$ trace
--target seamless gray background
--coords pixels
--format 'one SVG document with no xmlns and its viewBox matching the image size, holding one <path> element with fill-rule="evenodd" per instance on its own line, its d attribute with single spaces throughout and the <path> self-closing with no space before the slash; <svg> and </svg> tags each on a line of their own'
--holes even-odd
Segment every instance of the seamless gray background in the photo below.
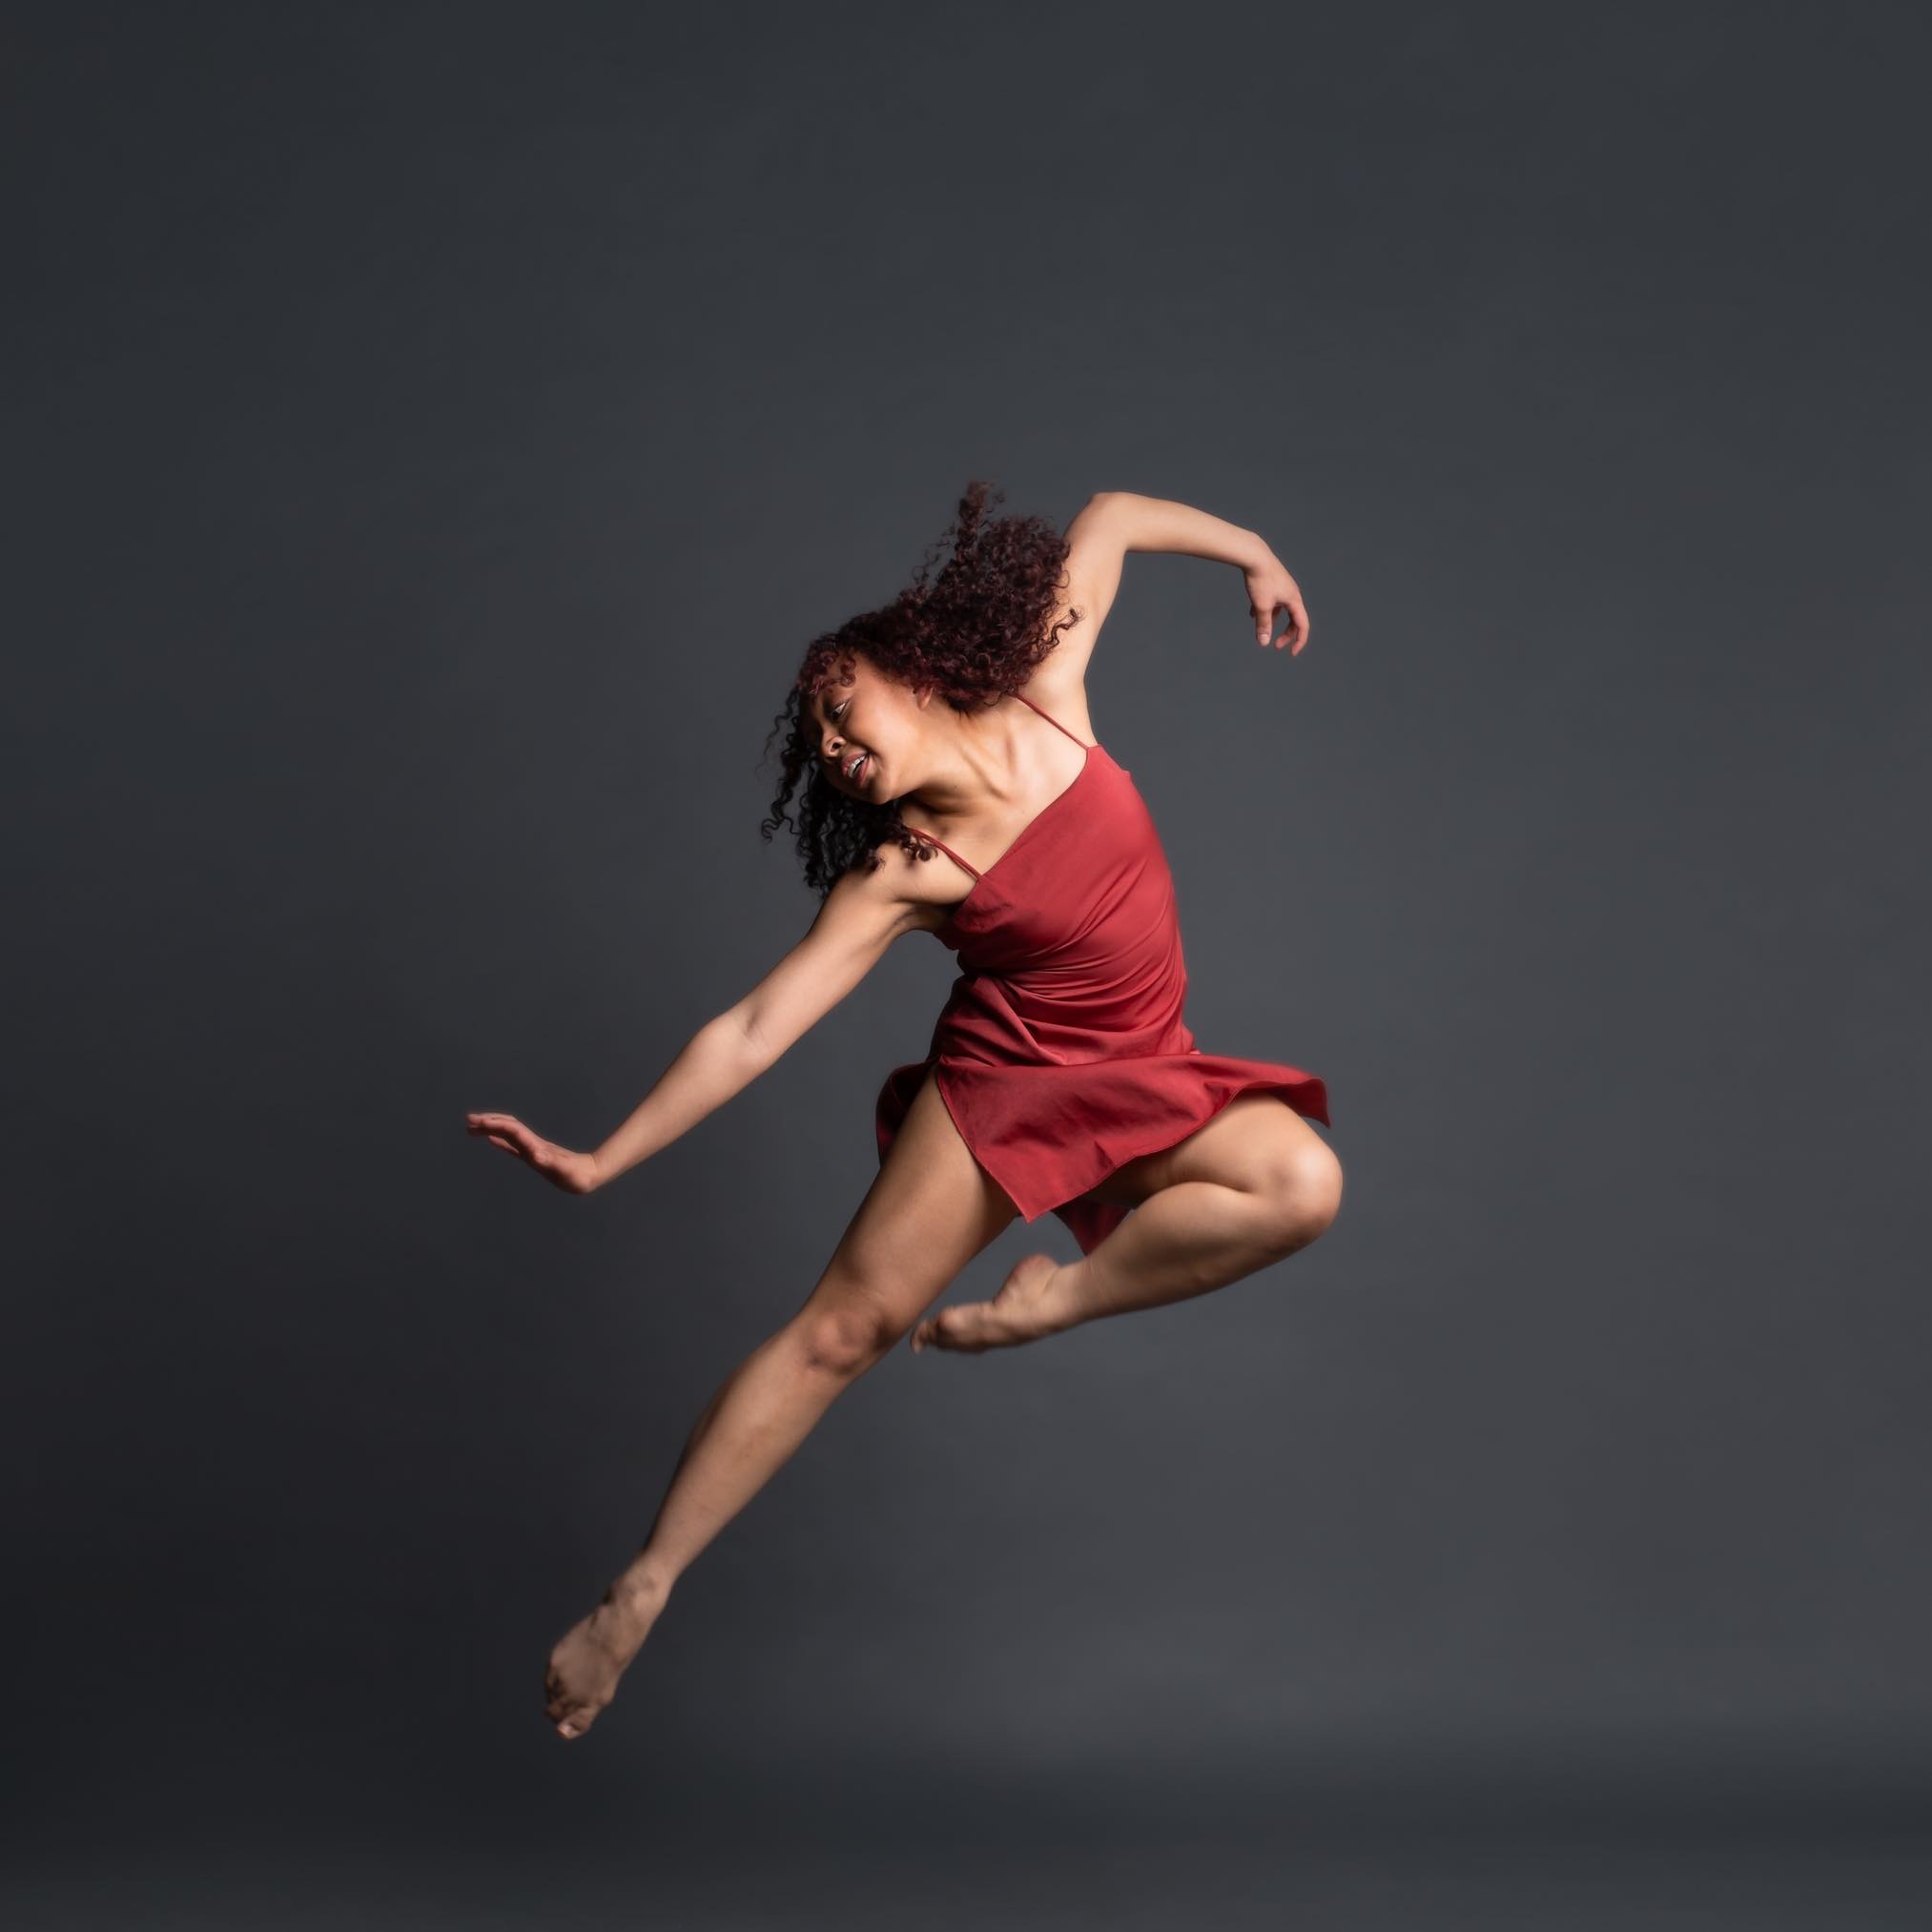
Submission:
<svg viewBox="0 0 1932 1932">
<path fill-rule="evenodd" d="M 10 952 L 8 1892 L 15 1923 L 1922 1923 L 1928 1725 L 1925 879 L 1925 21 L 1909 7 L 839 9 L 660 19 L 625 7 L 10 8 L 4 34 Z M 471 1106 L 592 1146 L 812 918 L 789 836 L 767 845 L 765 735 L 809 638 L 897 589 L 973 475 L 1060 523 L 1100 487 L 1179 498 L 1262 531 L 1302 581 L 1315 631 L 1301 658 L 1255 649 L 1238 572 L 1186 557 L 1133 557 L 1089 679 L 1094 728 L 1149 799 L 1177 874 L 1201 1041 L 1322 1073 L 1348 1196 L 1317 1247 L 1219 1295 L 979 1360 L 899 1352 L 861 1383 L 694 1568 L 592 1737 L 561 1745 L 541 1716 L 544 1657 L 642 1537 L 692 1421 L 724 1374 L 802 1302 L 876 1169 L 871 1107 L 888 1067 L 921 1055 L 953 962 L 915 938 L 751 1089 L 605 1195 L 571 1202 L 462 1131 Z M 954 1292 L 986 1294 L 1020 1252 L 1072 1243 L 1050 1217 L 991 1248 Z"/>
</svg>

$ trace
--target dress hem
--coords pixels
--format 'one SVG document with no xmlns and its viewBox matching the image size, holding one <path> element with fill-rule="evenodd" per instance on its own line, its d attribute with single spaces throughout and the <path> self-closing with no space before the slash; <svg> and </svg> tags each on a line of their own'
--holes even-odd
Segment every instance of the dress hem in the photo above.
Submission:
<svg viewBox="0 0 1932 1932">
<path fill-rule="evenodd" d="M 1242 1079 L 1207 1110 L 1169 1138 L 1164 1130 L 1153 1138 L 1128 1144 L 1124 1151 L 1107 1150 L 1107 1163 L 1081 1186 L 1055 1199 L 1040 1201 L 1033 1188 L 1023 1183 L 1017 1187 L 1008 1182 L 975 1142 L 949 1092 L 947 1075 L 951 1063 L 941 1056 L 932 1056 L 918 1064 L 921 1079 L 927 1067 L 934 1068 L 935 1082 L 950 1118 L 972 1157 L 1006 1195 L 1022 1221 L 1028 1224 L 1069 1206 L 1082 1204 L 1085 1194 L 1129 1161 L 1177 1145 L 1222 1113 L 1235 1100 L 1257 1090 L 1278 1094 L 1293 1112 L 1331 1129 L 1324 1079 L 1315 1074 L 1290 1079 L 1259 1075 Z M 1120 1217 L 1132 1210 L 1117 1203 L 1084 1202 L 1085 1209 L 1116 1208 Z M 1292 1094 L 1305 1095 L 1313 1103 L 1303 1108 L 1287 1097 Z"/>
</svg>

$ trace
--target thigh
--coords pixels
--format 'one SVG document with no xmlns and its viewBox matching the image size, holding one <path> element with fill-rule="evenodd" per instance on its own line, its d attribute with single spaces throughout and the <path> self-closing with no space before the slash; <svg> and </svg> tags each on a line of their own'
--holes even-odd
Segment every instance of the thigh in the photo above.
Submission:
<svg viewBox="0 0 1932 1932">
<path fill-rule="evenodd" d="M 1120 1205 L 1138 1206 L 1157 1191 L 1184 1181 L 1206 1180 L 1245 1192 L 1267 1193 L 1290 1189 L 1312 1169 L 1336 1167 L 1336 1158 L 1324 1138 L 1277 1093 L 1250 1092 L 1239 1096 L 1174 1146 L 1125 1162 L 1084 1198 Z"/>
<path fill-rule="evenodd" d="M 1017 1214 L 1012 1202 L 973 1155 L 953 1120 L 930 1070 L 914 1097 L 874 1179 L 801 1311 L 801 1316 L 830 1315 L 834 1326 L 850 1326 L 855 1344 L 873 1330 L 885 1342 L 905 1331 L 969 1263 L 1005 1229 Z"/>
</svg>

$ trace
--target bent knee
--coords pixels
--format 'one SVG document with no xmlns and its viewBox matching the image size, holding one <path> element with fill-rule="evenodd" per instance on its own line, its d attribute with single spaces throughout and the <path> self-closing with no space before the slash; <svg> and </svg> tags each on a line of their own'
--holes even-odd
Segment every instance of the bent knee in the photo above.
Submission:
<svg viewBox="0 0 1932 1932">
<path fill-rule="evenodd" d="M 1257 1189 L 1268 1240 L 1285 1254 L 1306 1245 L 1326 1231 L 1339 1213 L 1343 1192 L 1343 1171 L 1339 1159 L 1326 1141 L 1312 1136 L 1285 1149 L 1272 1161 Z"/>
<path fill-rule="evenodd" d="M 876 1362 L 891 1349 L 911 1325 L 894 1314 L 883 1302 L 862 1294 L 853 1294 L 819 1307 L 807 1307 L 794 1321 L 796 1339 L 807 1367 L 821 1372 L 839 1375 L 856 1374 Z"/>
</svg>

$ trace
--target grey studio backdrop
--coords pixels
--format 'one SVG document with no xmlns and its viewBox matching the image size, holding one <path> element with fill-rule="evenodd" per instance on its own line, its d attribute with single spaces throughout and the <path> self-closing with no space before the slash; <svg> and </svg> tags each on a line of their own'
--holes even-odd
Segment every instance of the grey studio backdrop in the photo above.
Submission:
<svg viewBox="0 0 1932 1932">
<path fill-rule="evenodd" d="M 1764 1834 L 1909 1821 L 1927 1768 L 1925 772 L 1922 21 L 1905 8 L 883 10 L 652 20 L 621 7 L 11 9 L 7 43 L 10 901 L 10 1869 L 52 1923 L 81 1848 L 158 1860 L 543 1856 L 576 1831 L 687 1849 L 799 1823 L 968 1865 L 971 1841 L 1362 1818 L 1739 1819 Z M 760 750 L 805 642 L 900 586 L 971 476 L 1060 523 L 1099 487 L 1179 498 L 1262 531 L 1301 579 L 1315 632 L 1300 659 L 1254 647 L 1239 573 L 1185 557 L 1133 557 L 1090 673 L 1094 729 L 1149 799 L 1176 873 L 1201 1042 L 1324 1075 L 1347 1198 L 1317 1247 L 1220 1294 L 978 1360 L 899 1351 L 861 1382 L 693 1568 L 592 1737 L 563 1746 L 541 1717 L 544 1657 L 644 1535 L 691 1422 L 727 1371 L 803 1301 L 876 1169 L 872 1105 L 887 1068 L 922 1054 L 953 961 L 915 937 L 762 1080 L 605 1195 L 570 1201 L 462 1130 L 476 1106 L 592 1146 L 812 916 L 789 838 L 759 838 L 776 778 Z M 1002 1237 L 953 1292 L 981 1296 L 1032 1246 L 1074 1251 L 1053 1218 Z"/>
</svg>

